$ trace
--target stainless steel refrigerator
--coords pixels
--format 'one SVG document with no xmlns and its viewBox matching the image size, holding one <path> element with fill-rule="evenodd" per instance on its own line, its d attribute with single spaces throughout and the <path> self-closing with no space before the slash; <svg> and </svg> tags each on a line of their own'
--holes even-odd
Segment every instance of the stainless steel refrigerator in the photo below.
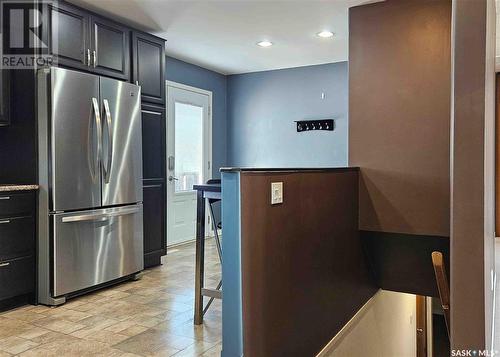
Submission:
<svg viewBox="0 0 500 357">
<path fill-rule="evenodd" d="M 85 73 L 59 68 L 39 69 L 37 88 L 39 178 L 40 188 L 39 204 L 38 273 L 38 298 L 40 303 L 50 305 L 60 305 L 69 297 L 126 277 L 132 277 L 143 269 L 142 160 L 142 136 L 140 102 L 140 87 L 129 83 Z"/>
</svg>

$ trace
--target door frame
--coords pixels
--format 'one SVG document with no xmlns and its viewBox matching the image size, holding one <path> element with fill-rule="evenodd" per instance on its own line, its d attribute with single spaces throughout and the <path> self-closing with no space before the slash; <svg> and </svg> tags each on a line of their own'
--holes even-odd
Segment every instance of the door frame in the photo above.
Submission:
<svg viewBox="0 0 500 357">
<path fill-rule="evenodd" d="M 208 96 L 208 112 L 207 133 L 208 139 L 207 148 L 208 150 L 207 155 L 209 163 L 205 179 L 206 180 L 213 178 L 213 130 L 212 132 L 213 95 L 212 91 L 199 88 L 168 80 L 165 81 L 166 105 L 165 115 L 166 121 L 165 129 L 166 128 L 165 136 L 166 138 L 165 153 L 165 160 L 168 160 L 169 155 L 168 154 L 169 147 L 168 142 L 168 135 L 170 131 L 169 108 L 168 109 L 169 101 L 169 87 L 193 92 L 199 94 Z M 168 203 L 171 198 L 169 197 L 168 182 L 168 163 L 166 163 L 166 170 L 165 175 L 167 204 L 166 217 L 167 245 L 168 247 L 168 234 L 169 230 L 168 209 Z M 210 222 L 209 214 L 209 210 L 206 208 L 205 226 L 206 228 L 205 237 L 214 236 L 214 232 Z M 180 245 L 195 241 L 196 237 L 189 241 L 180 243 L 178 244 Z M 177 245 L 175 244 L 169 247 Z"/>
</svg>

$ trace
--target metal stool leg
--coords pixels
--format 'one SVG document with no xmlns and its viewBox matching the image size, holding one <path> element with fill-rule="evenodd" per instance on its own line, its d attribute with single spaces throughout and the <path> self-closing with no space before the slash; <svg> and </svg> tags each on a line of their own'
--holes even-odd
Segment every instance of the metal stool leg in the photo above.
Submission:
<svg viewBox="0 0 500 357">
<path fill-rule="evenodd" d="M 220 262 L 222 265 L 222 252 L 220 240 L 217 228 L 217 226 L 215 223 L 215 217 L 212 204 L 209 200 L 209 207 L 210 213 L 212 220 L 212 226 L 214 230 L 216 245 Z M 203 310 L 203 314 L 204 316 L 213 302 L 215 298 L 211 297 L 206 305 Z M 216 288 L 216 290 L 220 290 L 222 286 L 222 280 L 220 280 Z"/>
<path fill-rule="evenodd" d="M 220 261 L 222 265 L 222 250 L 220 241 L 218 233 L 217 225 L 215 223 L 215 218 L 212 203 L 209 202 L 210 216 L 211 214 L 212 220 L 212 226 L 214 230 L 216 244 Z"/>
<path fill-rule="evenodd" d="M 203 315 L 205 315 L 205 314 L 211 305 L 215 298 L 213 297 L 211 297 L 208 302 L 206 306 L 203 311 Z M 220 290 L 220 289 L 222 285 L 222 280 L 220 280 L 216 288 L 216 290 Z"/>
</svg>

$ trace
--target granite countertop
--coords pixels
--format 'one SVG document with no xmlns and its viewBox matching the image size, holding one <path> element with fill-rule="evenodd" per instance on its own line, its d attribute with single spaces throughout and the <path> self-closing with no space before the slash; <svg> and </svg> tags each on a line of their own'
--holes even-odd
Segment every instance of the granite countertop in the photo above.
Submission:
<svg viewBox="0 0 500 357">
<path fill-rule="evenodd" d="M 34 185 L 22 184 L 0 184 L 0 192 L 24 191 L 26 191 L 39 190 L 39 186 L 35 184 Z"/>
</svg>

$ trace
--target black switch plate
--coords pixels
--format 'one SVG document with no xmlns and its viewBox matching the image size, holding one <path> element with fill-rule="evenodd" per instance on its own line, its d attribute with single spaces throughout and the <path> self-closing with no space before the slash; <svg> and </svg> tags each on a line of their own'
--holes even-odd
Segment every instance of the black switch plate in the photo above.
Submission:
<svg viewBox="0 0 500 357">
<path fill-rule="evenodd" d="M 334 129 L 334 120 L 332 119 L 324 119 L 322 120 L 314 120 L 300 121 L 296 121 L 297 127 L 297 132 L 303 132 L 307 131 L 320 130 L 333 131 Z"/>
</svg>

